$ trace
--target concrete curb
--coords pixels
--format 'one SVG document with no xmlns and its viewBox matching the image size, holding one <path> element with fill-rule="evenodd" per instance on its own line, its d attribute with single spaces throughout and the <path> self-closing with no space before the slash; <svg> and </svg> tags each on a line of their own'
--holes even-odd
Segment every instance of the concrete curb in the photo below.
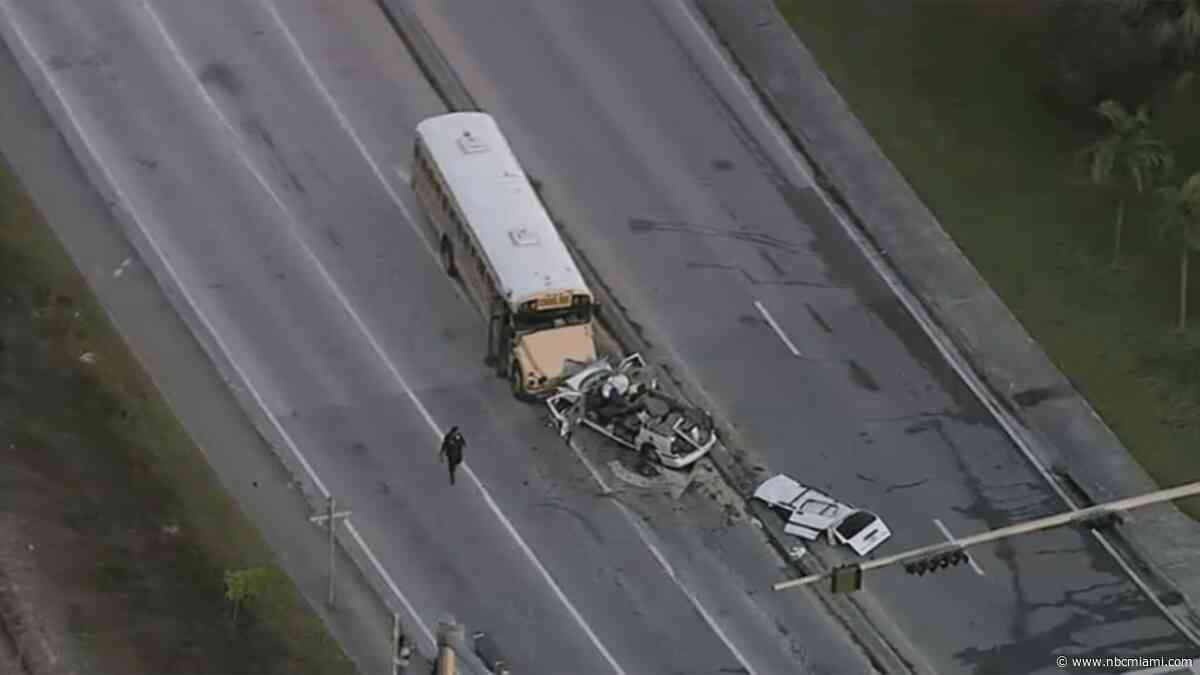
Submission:
<svg viewBox="0 0 1200 675">
<path fill-rule="evenodd" d="M 1084 505 L 1152 491 L 1159 488 L 1030 336 L 982 278 L 901 175 L 880 150 L 770 0 L 694 0 L 713 31 L 815 172 L 815 181 L 845 212 L 912 292 L 1001 408 L 997 417 L 1008 417 L 1007 429 L 1049 469 L 1059 489 Z M 1138 527 L 1121 527 L 1116 543 L 1126 561 L 1143 575 L 1156 596 L 1178 620 L 1196 628 L 1200 623 L 1196 609 L 1200 600 L 1200 567 L 1193 552 L 1200 541 L 1200 526 L 1171 505 L 1143 509 L 1127 519 Z"/>
<path fill-rule="evenodd" d="M 22 596 L 19 584 L 15 581 L 2 564 L 0 564 L 0 634 L 11 640 L 16 652 L 16 657 L 22 668 L 31 675 L 68 675 L 69 672 L 56 656 L 46 636 L 42 630 L 35 610 Z"/>
</svg>

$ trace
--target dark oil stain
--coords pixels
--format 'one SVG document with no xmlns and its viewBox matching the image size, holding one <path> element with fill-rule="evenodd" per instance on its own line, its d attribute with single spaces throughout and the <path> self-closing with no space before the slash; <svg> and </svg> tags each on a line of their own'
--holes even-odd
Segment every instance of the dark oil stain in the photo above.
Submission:
<svg viewBox="0 0 1200 675">
<path fill-rule="evenodd" d="M 739 323 L 749 326 L 755 326 L 766 325 L 766 321 L 760 317 L 748 314 L 739 315 Z"/>
<path fill-rule="evenodd" d="M 257 136 L 272 153 L 278 153 L 278 148 L 272 134 L 256 119 L 252 118 L 245 123 L 245 129 L 250 135 Z"/>
<path fill-rule="evenodd" d="M 255 117 L 245 121 L 244 128 L 247 133 L 260 139 L 270 152 L 275 161 L 287 176 L 295 191 L 301 194 L 307 194 L 306 188 L 285 160 L 277 144 L 269 130 L 262 125 Z"/>
<path fill-rule="evenodd" d="M 299 194 L 308 194 L 303 184 L 295 174 L 291 170 L 287 170 L 286 172 L 293 187 Z"/>
<path fill-rule="evenodd" d="M 152 171 L 156 169 L 159 165 L 158 161 L 153 160 L 141 157 L 138 157 L 134 159 L 139 165 L 148 170 Z"/>
<path fill-rule="evenodd" d="M 765 248 L 759 248 L 758 253 L 777 276 L 786 276 L 786 271 L 770 254 Z"/>
<path fill-rule="evenodd" d="M 907 435 L 914 435 L 932 430 L 941 423 L 935 419 L 927 419 L 915 423 L 905 428 L 904 431 Z"/>
<path fill-rule="evenodd" d="M 106 52 L 99 52 L 86 57 L 79 61 L 79 65 L 88 66 L 99 66 L 101 67 L 110 65 L 110 55 Z"/>
<path fill-rule="evenodd" d="M 709 263 L 689 261 L 684 263 L 687 270 L 696 270 L 711 269 L 735 272 L 740 274 L 749 284 L 756 286 L 797 286 L 821 288 L 829 288 L 828 283 L 793 279 L 773 280 L 759 279 L 743 268 L 732 265 L 717 263 Z"/>
<path fill-rule="evenodd" d="M 635 233 L 645 233 L 655 229 L 655 224 L 650 220 L 639 218 L 631 218 L 628 223 L 631 231 Z"/>
<path fill-rule="evenodd" d="M 705 269 L 718 269 L 732 271 L 740 271 L 740 268 L 730 265 L 718 263 L 707 263 L 691 261 L 687 261 L 685 264 L 685 268 L 690 270 Z"/>
<path fill-rule="evenodd" d="M 243 89 L 243 85 L 236 73 L 226 64 L 221 62 L 213 62 L 202 69 L 199 75 L 201 82 L 224 91 L 235 96 L 239 95 Z"/>
<path fill-rule="evenodd" d="M 663 220 L 654 220 L 643 218 L 630 218 L 627 224 L 632 232 L 639 234 L 655 231 L 716 238 L 731 239 L 755 245 L 795 254 L 802 252 L 804 247 L 799 244 L 764 233 L 742 228 L 726 228 L 697 225 L 683 221 Z"/>
<path fill-rule="evenodd" d="M 712 161 L 712 166 L 715 170 L 725 172 L 733 169 L 735 165 L 731 160 L 720 158 Z"/>
<path fill-rule="evenodd" d="M 572 517 L 582 525 L 584 529 L 598 544 L 605 544 L 605 539 L 598 528 L 590 519 L 578 510 L 562 504 L 560 500 L 554 497 L 551 497 L 539 503 L 535 504 L 536 507 L 546 508 L 562 512 Z M 620 584 L 619 577 L 618 584 Z"/>
<path fill-rule="evenodd" d="M 926 478 L 921 480 L 909 483 L 896 484 L 888 485 L 884 490 L 885 493 L 889 493 L 898 490 L 907 489 L 920 486 L 928 482 L 929 478 Z"/>
<path fill-rule="evenodd" d="M 51 71 L 55 72 L 71 68 L 74 64 L 70 59 L 57 55 L 52 55 L 47 61 L 47 66 Z"/>
<path fill-rule="evenodd" d="M 852 359 L 847 362 L 852 381 L 853 381 L 861 387 L 870 391 L 879 391 L 880 387 L 871 374 L 856 361 Z"/>
<path fill-rule="evenodd" d="M 334 231 L 326 227 L 323 231 L 326 237 L 335 247 L 340 249 L 344 247 L 340 239 Z"/>
<path fill-rule="evenodd" d="M 805 305 L 811 317 L 826 333 L 831 334 L 834 332 L 830 325 L 817 311 L 811 304 L 806 302 Z"/>
<path fill-rule="evenodd" d="M 1069 396 L 1071 393 L 1067 387 L 1051 386 L 1026 389 L 1012 395 L 1013 400 L 1019 405 L 1026 408 L 1035 406 L 1045 401 Z"/>
</svg>

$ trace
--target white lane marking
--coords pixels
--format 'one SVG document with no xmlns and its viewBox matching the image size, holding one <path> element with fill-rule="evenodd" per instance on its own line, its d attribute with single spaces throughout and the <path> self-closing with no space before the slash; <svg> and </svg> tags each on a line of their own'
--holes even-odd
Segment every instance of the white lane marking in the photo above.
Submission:
<svg viewBox="0 0 1200 675">
<path fill-rule="evenodd" d="M 327 499 L 331 493 L 290 435 L 272 412 L 261 395 L 235 359 L 233 354 L 191 293 L 151 232 L 144 224 L 124 191 L 89 140 L 86 132 L 64 94 L 49 72 L 38 68 L 51 91 L 57 99 L 69 122 L 77 131 L 77 136 L 117 198 L 116 204 L 122 206 L 153 251 L 155 256 L 174 283 L 175 291 L 182 296 L 222 353 L 242 384 L 228 383 L 235 388 L 242 388 L 250 393 L 259 409 L 274 428 L 315 486 L 323 499 Z M 376 570 L 401 602 L 429 642 L 429 646 L 436 650 L 437 643 L 431 630 L 358 534 L 348 520 L 344 526 L 363 548 Z M 4 12 L 11 27 L 27 53 L 38 63 L 42 62 L 16 20 L 12 18 L 6 2 Z"/>
<path fill-rule="evenodd" d="M 276 5 L 270 0 L 262 0 L 262 4 L 266 7 L 272 18 L 281 31 L 309 77 L 314 83 L 337 119 L 342 129 L 351 139 L 360 153 L 365 159 L 391 199 L 401 210 L 407 221 L 427 248 L 430 254 L 436 259 L 438 255 L 433 245 L 416 224 L 416 220 L 401 198 L 386 178 L 384 172 L 377 162 L 370 155 L 365 144 L 355 131 L 337 100 L 323 83 L 310 61 L 305 55 L 297 40 L 279 14 Z M 396 172 L 407 184 L 408 178 L 405 171 L 397 167 Z"/>
<path fill-rule="evenodd" d="M 443 433 L 431 414 L 406 382 L 347 297 L 320 260 L 296 231 L 297 220 L 247 155 L 237 131 L 222 112 L 188 64 L 185 56 L 147 0 L 141 0 L 142 5 L 151 17 L 173 57 L 230 135 L 235 150 L 246 166 L 283 214 L 297 242 L 305 252 L 378 357 L 399 384 L 439 440 Z M 486 504 L 516 542 L 526 557 L 535 567 L 556 596 L 615 672 L 625 675 L 624 671 L 543 565 L 473 471 L 463 462 L 463 469 L 476 485 Z"/>
<path fill-rule="evenodd" d="M 654 543 L 642 520 L 635 514 L 619 499 L 614 499 L 613 502 L 636 531 L 643 544 L 647 547 L 671 580 L 685 596 L 711 629 L 722 641 L 739 662 L 748 675 L 755 675 L 755 670 L 711 614 L 693 593 L 678 577 L 666 557 Z M 605 495 L 612 495 L 613 491 L 571 437 L 567 443 L 602 489 Z"/>
<path fill-rule="evenodd" d="M 1080 509 L 1062 486 L 1058 484 L 1018 430 L 1016 421 L 1006 415 L 1000 404 L 988 391 L 986 386 L 955 351 L 950 341 L 915 298 L 901 283 L 862 233 L 846 220 L 842 213 L 816 183 L 797 155 L 788 138 L 769 116 L 756 96 L 723 54 L 720 47 L 694 16 L 685 0 L 676 0 L 696 32 L 749 103 L 756 115 L 794 167 L 806 180 L 852 241 L 863 253 L 872 267 L 926 334 L 939 352 L 998 423 L 1042 478 L 1071 510 Z M 1138 587 L 1146 598 L 1184 635 L 1194 644 L 1200 645 L 1200 636 L 1170 611 L 1104 535 L 1094 530 L 1093 536 Z"/>
<path fill-rule="evenodd" d="M 359 153 L 365 160 L 391 199 L 403 213 L 405 220 L 434 260 L 438 260 L 440 255 L 419 225 L 419 217 L 413 214 L 400 196 L 386 179 L 383 169 L 368 152 L 366 143 L 359 137 L 337 100 L 324 84 L 292 33 L 280 16 L 276 6 L 269 0 L 261 0 L 264 5 L 281 31 L 306 72 L 317 88 L 335 116 L 341 128 L 351 139 Z M 476 303 L 468 297 L 459 284 L 450 284 L 455 293 L 470 306 L 475 307 Z M 393 169 L 404 185 L 408 185 L 412 174 L 402 167 L 397 166 Z"/>
<path fill-rule="evenodd" d="M 469 466 L 465 462 L 461 465 L 466 473 L 476 485 L 489 506 L 518 544 L 529 560 L 538 570 L 561 602 L 565 606 L 576 622 L 584 631 L 597 649 L 603 656 L 613 670 L 621 675 L 625 675 L 625 672 L 597 636 L 584 618 L 569 600 L 541 562 L 524 540 L 514 526 L 502 512 L 490 494 Z"/>
<path fill-rule="evenodd" d="M 958 540 L 938 518 L 933 518 L 933 522 L 935 525 L 942 533 L 947 540 L 952 543 L 957 544 Z M 968 555 L 968 561 L 970 565 L 979 576 L 985 576 L 984 572 L 976 562 L 973 556 Z"/>
<path fill-rule="evenodd" d="M 803 356 L 773 317 L 767 310 L 761 301 L 756 300 L 753 304 L 794 356 L 799 357 Z"/>
<path fill-rule="evenodd" d="M 288 41 L 309 76 L 314 82 L 337 117 L 344 131 L 352 138 L 362 155 L 372 167 L 376 175 L 397 204 L 404 206 L 385 178 L 382 171 L 369 154 L 367 149 L 342 111 L 337 100 L 326 87 L 302 49 L 270 0 L 262 0 Z M 623 503 L 616 501 L 617 506 L 628 521 L 633 525 L 639 536 L 675 583 L 735 656 L 749 673 L 755 672 L 742 655 L 695 597 L 678 579 L 665 557 L 647 537 L 642 525 Z M 570 446 L 607 496 L 613 492 L 601 475 L 573 441 L 568 441 Z M 394 172 L 407 184 L 409 177 L 408 172 L 397 166 Z M 414 224 L 414 228 L 421 237 L 432 255 L 436 255 L 431 244 Z M 415 223 L 410 213 L 404 208 L 405 215 L 411 223 Z M 478 483 L 473 473 L 468 474 Z"/>
<path fill-rule="evenodd" d="M 361 535 L 350 519 L 346 517 L 344 527 L 348 533 L 361 548 L 375 570 L 383 579 L 389 588 L 402 602 L 406 610 L 416 621 L 426 639 L 436 650 L 437 642 L 429 627 L 421 618 L 415 609 L 405 596 Z"/>
</svg>

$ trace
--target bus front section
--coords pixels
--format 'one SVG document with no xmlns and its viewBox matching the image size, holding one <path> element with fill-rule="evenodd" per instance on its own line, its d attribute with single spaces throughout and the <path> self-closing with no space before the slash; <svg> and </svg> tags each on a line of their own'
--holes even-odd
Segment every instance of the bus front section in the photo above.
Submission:
<svg viewBox="0 0 1200 675">
<path fill-rule="evenodd" d="M 551 394 L 565 376 L 564 370 L 567 362 L 589 363 L 596 358 L 593 321 L 593 306 L 589 295 L 559 292 L 544 294 L 534 299 L 523 302 L 511 316 L 510 327 L 511 362 L 509 374 L 514 394 L 521 398 L 540 398 Z"/>
</svg>

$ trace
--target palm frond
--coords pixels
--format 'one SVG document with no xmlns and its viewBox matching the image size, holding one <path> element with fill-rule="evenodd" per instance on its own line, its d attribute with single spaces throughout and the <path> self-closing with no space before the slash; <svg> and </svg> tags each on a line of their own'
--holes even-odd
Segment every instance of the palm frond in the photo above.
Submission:
<svg viewBox="0 0 1200 675">
<path fill-rule="evenodd" d="M 1189 54 L 1195 51 L 1200 44 L 1200 0 L 1185 0 L 1183 11 L 1178 20 L 1181 48 Z"/>
</svg>

